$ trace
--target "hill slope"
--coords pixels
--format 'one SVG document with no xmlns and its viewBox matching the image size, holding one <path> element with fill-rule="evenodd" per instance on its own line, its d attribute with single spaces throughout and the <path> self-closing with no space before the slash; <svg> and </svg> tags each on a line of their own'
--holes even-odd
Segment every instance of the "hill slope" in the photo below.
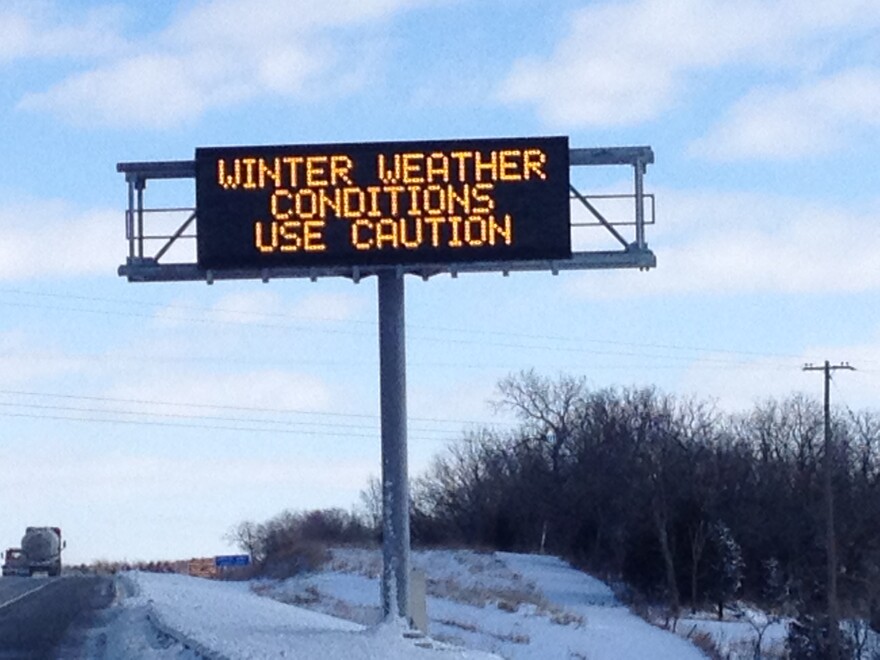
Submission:
<svg viewBox="0 0 880 660">
<path fill-rule="evenodd" d="M 617 602 L 608 586 L 554 557 L 452 550 L 414 552 L 413 566 L 427 575 L 428 638 L 413 636 L 394 623 L 378 625 L 381 560 L 379 550 L 337 549 L 323 571 L 281 581 L 222 582 L 171 574 L 127 573 L 119 579 L 123 594 L 117 606 L 106 613 L 104 625 L 93 632 L 82 657 L 157 660 L 204 657 L 228 659 L 298 657 L 318 657 L 322 660 L 439 660 L 443 659 L 482 660 L 499 657 L 514 660 L 588 659 L 593 660 L 700 660 L 706 657 L 686 640 L 646 623 Z"/>
</svg>

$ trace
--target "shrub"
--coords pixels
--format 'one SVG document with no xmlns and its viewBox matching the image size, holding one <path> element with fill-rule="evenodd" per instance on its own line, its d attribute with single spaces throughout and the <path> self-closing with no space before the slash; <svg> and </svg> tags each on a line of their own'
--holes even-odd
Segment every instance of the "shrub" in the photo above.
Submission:
<svg viewBox="0 0 880 660">
<path fill-rule="evenodd" d="M 324 544 L 311 541 L 294 541 L 269 553 L 260 565 L 259 570 L 260 575 L 275 579 L 283 579 L 303 573 L 315 571 L 323 565 L 329 558 L 329 552 Z"/>
</svg>

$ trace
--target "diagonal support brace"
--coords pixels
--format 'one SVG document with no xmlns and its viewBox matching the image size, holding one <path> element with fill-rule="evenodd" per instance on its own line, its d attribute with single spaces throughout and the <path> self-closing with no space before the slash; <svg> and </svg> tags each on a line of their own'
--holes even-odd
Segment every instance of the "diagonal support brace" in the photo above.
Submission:
<svg viewBox="0 0 880 660">
<path fill-rule="evenodd" d="M 629 249 L 630 245 L 626 240 L 614 227 L 574 186 L 570 184 L 569 187 L 571 191 L 578 200 L 597 218 L 600 223 L 625 249 Z"/>
</svg>

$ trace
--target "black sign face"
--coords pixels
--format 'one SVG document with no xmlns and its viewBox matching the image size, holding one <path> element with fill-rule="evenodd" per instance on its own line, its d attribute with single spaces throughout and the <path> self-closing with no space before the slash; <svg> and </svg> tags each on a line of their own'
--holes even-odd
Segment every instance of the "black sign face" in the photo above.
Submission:
<svg viewBox="0 0 880 660">
<path fill-rule="evenodd" d="M 560 259 L 571 257 L 568 140 L 564 137 L 440 141 L 204 148 L 196 149 L 197 250 L 199 266 L 207 269 L 424 264 L 461 262 Z"/>
</svg>

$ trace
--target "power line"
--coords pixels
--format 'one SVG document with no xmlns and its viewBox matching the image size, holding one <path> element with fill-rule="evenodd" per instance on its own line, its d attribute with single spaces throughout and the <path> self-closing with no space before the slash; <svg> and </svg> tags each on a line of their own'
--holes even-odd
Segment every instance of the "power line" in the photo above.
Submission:
<svg viewBox="0 0 880 660">
<path fill-rule="evenodd" d="M 230 404 L 209 404 L 203 403 L 115 397 L 82 395 L 2 389 L 0 395 L 28 396 L 67 400 L 75 400 L 106 403 L 118 403 L 200 409 L 236 411 L 250 413 L 265 413 L 303 415 L 336 418 L 352 418 L 369 420 L 378 422 L 378 414 L 307 411 L 300 409 L 234 405 Z M 418 417 L 409 417 L 410 421 L 422 423 L 437 424 L 462 424 L 491 425 L 496 422 L 481 420 L 464 420 Z M 325 422 L 319 420 L 308 424 L 321 424 Z M 510 422 L 500 422 L 501 426 L 511 424 Z"/>
<path fill-rule="evenodd" d="M 379 440 L 379 430 L 364 426 L 321 424 L 322 428 L 284 428 L 293 424 L 271 420 L 194 416 L 113 409 L 107 410 L 67 406 L 54 406 L 34 404 L 19 404 L 0 402 L 0 407 L 18 407 L 39 411 L 31 413 L 0 410 L 0 417 L 6 417 L 56 421 L 73 421 L 77 422 L 191 429 L 206 431 L 224 431 L 302 436 L 353 438 Z M 447 442 L 455 432 L 451 430 L 433 429 L 415 429 L 412 438 L 417 441 L 430 442 Z M 182 420 L 193 420 L 193 424 L 182 421 L 164 421 L 165 419 Z M 208 424 L 204 421 L 217 421 L 222 423 Z M 312 427 L 321 423 L 312 421 Z M 84 415 L 74 413 L 89 413 Z"/>
<path fill-rule="evenodd" d="M 319 329 L 288 324 L 259 323 L 247 320 L 237 321 L 216 318 L 216 314 L 231 313 L 246 316 L 294 320 L 298 323 L 309 322 L 357 324 L 375 330 L 375 322 L 352 319 L 341 320 L 321 317 L 298 317 L 283 313 L 175 304 L 168 304 L 99 297 L 41 292 L 31 292 L 14 289 L 0 289 L 0 293 L 68 299 L 115 304 L 150 306 L 164 310 L 177 309 L 212 314 L 209 318 L 180 317 L 168 316 L 168 320 L 238 326 L 245 325 L 255 327 L 294 329 L 307 332 L 330 332 L 337 334 L 365 336 L 362 330 L 330 329 L 323 327 Z M 589 344 L 643 348 L 695 353 L 712 353 L 724 355 L 738 355 L 746 357 L 767 357 L 785 359 L 797 359 L 801 357 L 789 354 L 736 350 L 704 346 L 685 346 L 676 344 L 623 342 L 618 340 L 596 339 L 545 334 L 487 331 L 439 326 L 424 326 L 409 323 L 408 330 L 417 331 L 410 334 L 411 339 L 449 343 L 486 345 L 483 341 L 464 338 L 452 338 L 445 334 L 440 337 L 420 335 L 418 331 L 486 335 L 493 337 L 511 337 L 521 339 L 533 339 L 542 342 Z M 516 349 L 574 351 L 592 354 L 635 356 L 642 357 L 643 353 L 598 351 L 575 347 L 562 347 L 545 343 L 527 344 L 492 341 L 493 346 Z M 114 310 L 98 310 L 40 305 L 33 303 L 7 303 L 10 305 L 41 309 L 59 309 L 66 311 L 156 319 L 155 314 Z M 662 356 L 672 359 L 692 359 L 691 356 L 673 356 Z M 708 358 L 713 361 L 724 362 L 719 358 Z"/>
<path fill-rule="evenodd" d="M 147 420 L 115 419 L 66 415 L 20 413 L 0 411 L 0 417 L 35 419 L 43 421 L 70 421 L 88 423 L 129 425 L 140 426 L 181 428 L 216 431 L 227 431 L 255 433 L 283 434 L 301 436 L 306 435 L 311 436 L 374 439 L 378 440 L 378 434 L 371 435 L 331 432 L 305 431 L 287 429 L 215 425 L 193 424 Z M 430 438 L 413 435 L 412 440 L 428 442 L 444 442 L 446 438 Z"/>
<path fill-rule="evenodd" d="M 0 353 L 0 359 L 16 359 L 57 360 L 62 358 L 72 360 L 86 360 L 94 363 L 128 361 L 140 364 L 156 362 L 179 362 L 239 364 L 305 365 L 334 367 L 377 366 L 377 360 L 367 360 L 353 361 L 349 359 L 340 360 L 299 358 L 280 359 L 276 358 L 249 358 L 202 355 L 171 354 L 167 355 L 142 353 L 133 354 L 115 353 L 80 353 L 70 354 L 27 352 L 5 350 Z M 499 348 L 513 348 L 554 351 L 595 356 L 635 358 L 639 359 L 628 363 L 600 364 L 592 362 L 588 365 L 590 369 L 613 369 L 639 367 L 650 368 L 680 368 L 683 361 L 693 361 L 687 366 L 701 369 L 714 368 L 742 368 L 755 369 L 756 365 L 747 361 L 699 356 L 673 355 L 616 351 L 605 351 L 547 346 L 543 347 L 508 344 L 494 344 Z M 410 365 L 426 368 L 475 369 L 517 369 L 522 362 L 499 363 L 455 362 L 422 361 L 416 359 L 408 361 Z M 791 369 L 791 364 L 781 362 L 762 366 L 768 369 Z M 545 368 L 570 369 L 573 365 L 569 362 L 565 364 L 540 364 Z M 649 364 L 661 360 L 673 361 L 668 364 Z"/>
<path fill-rule="evenodd" d="M 92 413 L 111 415 L 120 415 L 140 417 L 156 417 L 161 418 L 219 422 L 228 422 L 250 424 L 259 424 L 275 426 L 318 426 L 342 429 L 353 429 L 362 431 L 371 427 L 362 425 L 335 423 L 323 421 L 307 422 L 297 422 L 289 420 L 237 417 L 227 417 L 208 415 L 191 415 L 180 413 L 167 413 L 148 411 L 129 410 L 114 408 L 105 408 L 66 406 L 11 402 L 0 402 L 0 407 L 10 408 L 15 407 L 37 410 L 50 410 L 54 411 Z M 427 428 L 422 431 L 435 431 Z"/>
</svg>

